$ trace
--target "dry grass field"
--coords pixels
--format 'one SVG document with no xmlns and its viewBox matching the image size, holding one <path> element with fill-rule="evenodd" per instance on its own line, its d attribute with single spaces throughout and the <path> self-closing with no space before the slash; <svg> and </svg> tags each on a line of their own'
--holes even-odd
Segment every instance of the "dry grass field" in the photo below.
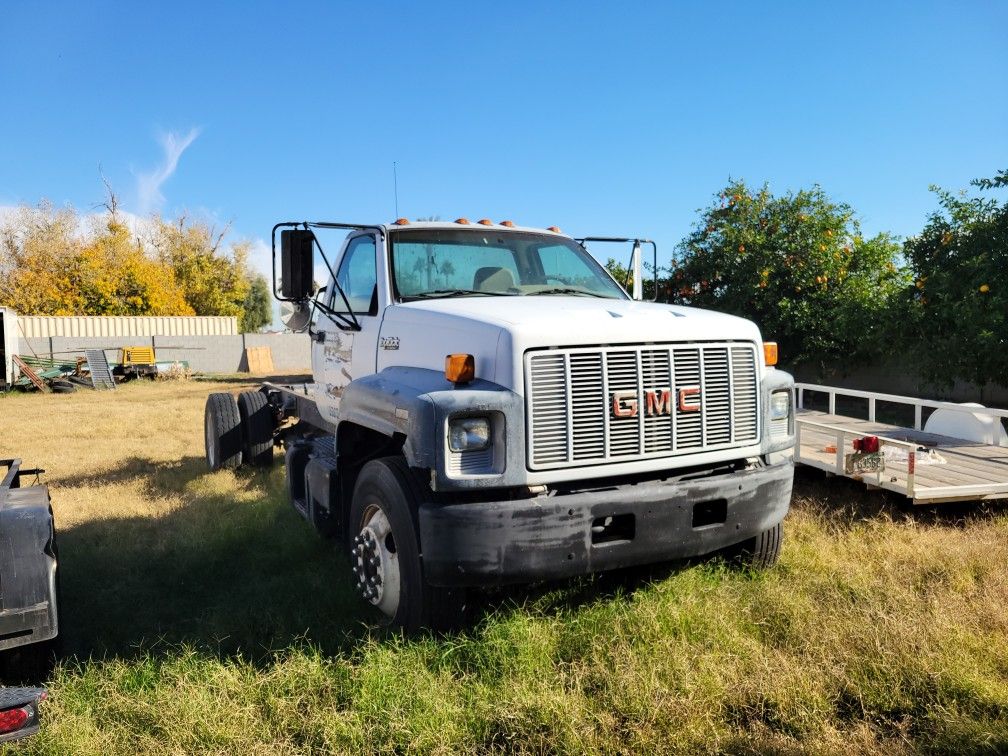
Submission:
<svg viewBox="0 0 1008 756">
<path fill-rule="evenodd" d="M 222 385 L 192 382 L 127 384 L 113 393 L 0 397 L 0 454 L 46 468 L 58 525 L 63 578 L 63 657 L 51 676 L 41 735 L 22 744 L 23 752 L 55 754 L 267 754 L 404 752 L 891 753 L 1008 753 L 1008 509 L 998 506 L 961 505 L 916 511 L 852 484 L 799 471 L 781 564 L 766 573 L 739 572 L 709 561 L 498 592 L 481 600 L 472 628 L 448 637 L 402 639 L 382 631 L 350 591 L 345 560 L 333 543 L 319 540 L 286 504 L 281 465 L 267 472 L 205 472 L 201 420 L 205 396 Z"/>
</svg>

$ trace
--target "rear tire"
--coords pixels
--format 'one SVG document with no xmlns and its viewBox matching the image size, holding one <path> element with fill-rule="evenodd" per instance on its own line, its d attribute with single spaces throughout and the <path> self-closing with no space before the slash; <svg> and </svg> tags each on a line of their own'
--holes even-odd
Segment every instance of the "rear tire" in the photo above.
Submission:
<svg viewBox="0 0 1008 756">
<path fill-rule="evenodd" d="M 230 393 L 213 393 L 208 396 L 205 409 L 205 449 L 208 468 L 212 471 L 238 468 L 242 461 L 242 443 L 239 410 L 234 398 Z"/>
<path fill-rule="evenodd" d="M 247 464 L 256 467 L 267 467 L 273 464 L 273 412 L 265 394 L 259 391 L 245 391 L 238 396 L 237 403 L 242 434 L 242 459 Z"/>
<path fill-rule="evenodd" d="M 361 470 L 355 485 L 350 512 L 351 561 L 356 579 L 355 586 L 367 601 L 383 612 L 388 623 L 411 633 L 425 628 L 438 631 L 454 628 L 463 616 L 465 591 L 432 586 L 424 578 L 417 523 L 418 506 L 430 492 L 416 477 L 401 457 L 388 457 L 368 462 Z M 370 582 L 377 575 L 377 583 Z"/>
<path fill-rule="evenodd" d="M 733 555 L 733 561 L 740 566 L 756 569 L 765 569 L 771 567 L 778 561 L 783 538 L 783 523 L 778 523 L 754 537 L 742 542 L 735 547 Z"/>
</svg>

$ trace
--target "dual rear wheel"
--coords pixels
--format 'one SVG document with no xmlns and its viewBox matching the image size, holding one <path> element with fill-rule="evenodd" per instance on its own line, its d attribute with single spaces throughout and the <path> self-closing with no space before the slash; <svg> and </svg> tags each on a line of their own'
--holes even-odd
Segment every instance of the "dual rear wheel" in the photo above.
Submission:
<svg viewBox="0 0 1008 756">
<path fill-rule="evenodd" d="M 221 392 L 210 394 L 206 402 L 204 419 L 206 460 L 210 470 L 235 469 L 242 464 L 258 467 L 269 467 L 273 460 L 273 429 L 274 425 L 272 409 L 265 394 L 259 391 L 246 391 L 238 395 L 237 399 L 230 393 Z"/>
</svg>

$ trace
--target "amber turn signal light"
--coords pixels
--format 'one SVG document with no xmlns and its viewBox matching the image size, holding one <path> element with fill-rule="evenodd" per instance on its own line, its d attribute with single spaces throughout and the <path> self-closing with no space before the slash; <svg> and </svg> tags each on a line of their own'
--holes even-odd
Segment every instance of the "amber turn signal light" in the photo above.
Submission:
<svg viewBox="0 0 1008 756">
<path fill-rule="evenodd" d="M 478 220 L 478 224 L 481 225 L 485 226 L 489 226 L 493 225 L 493 224 L 492 220 L 485 218 Z"/>
<path fill-rule="evenodd" d="M 409 225 L 410 221 L 404 217 L 402 217 L 397 219 L 393 224 L 399 226 Z"/>
<path fill-rule="evenodd" d="M 470 221 L 466 218 L 462 217 L 461 218 L 457 218 L 454 222 L 457 224 L 464 225 L 470 225 Z"/>
<path fill-rule="evenodd" d="M 765 361 L 766 366 L 775 366 L 778 361 L 778 346 L 776 342 L 764 342 L 763 346 Z"/>
<path fill-rule="evenodd" d="M 510 228 L 513 228 L 515 225 L 513 221 L 509 220 L 503 220 L 505 221 L 501 221 L 499 225 Z"/>
<path fill-rule="evenodd" d="M 554 225 L 547 228 L 547 230 L 557 234 L 561 233 L 561 232 L 560 228 Z"/>
<path fill-rule="evenodd" d="M 445 376 L 448 381 L 457 384 L 462 384 L 470 382 L 475 378 L 475 362 L 473 354 L 450 354 L 446 356 L 445 367 Z"/>
</svg>

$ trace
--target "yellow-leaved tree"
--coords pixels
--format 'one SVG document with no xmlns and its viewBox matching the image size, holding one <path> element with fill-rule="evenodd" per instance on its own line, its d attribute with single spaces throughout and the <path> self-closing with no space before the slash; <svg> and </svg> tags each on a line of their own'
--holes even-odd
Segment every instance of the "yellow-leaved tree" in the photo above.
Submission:
<svg viewBox="0 0 1008 756">
<path fill-rule="evenodd" d="M 221 248 L 227 230 L 217 233 L 211 225 L 182 216 L 172 222 L 156 217 L 146 220 L 134 220 L 132 229 L 111 192 L 103 215 L 83 217 L 70 207 L 56 209 L 46 201 L 35 207 L 20 206 L 0 223 L 0 304 L 25 314 L 74 315 L 208 315 L 236 316 L 244 327 L 259 328 L 261 318 L 245 318 L 246 301 L 250 299 L 252 277 L 247 264 L 250 243 L 244 242 Z"/>
<path fill-rule="evenodd" d="M 233 245 L 229 254 L 220 248 L 227 229 L 219 232 L 204 222 L 188 220 L 184 215 L 172 223 L 158 218 L 152 240 L 158 260 L 173 271 L 186 303 L 199 315 L 237 316 L 240 320 L 244 313 L 244 304 L 251 285 L 247 263 L 249 244 L 244 242 Z"/>
<path fill-rule="evenodd" d="M 43 314 L 66 315 L 81 312 L 82 306 L 76 288 L 73 284 L 75 264 L 80 255 L 82 246 L 77 234 L 78 216 L 72 208 L 55 209 L 50 203 L 44 202 L 35 207 L 20 206 L 0 224 L 0 306 L 6 306 L 27 314 Z"/>
</svg>

